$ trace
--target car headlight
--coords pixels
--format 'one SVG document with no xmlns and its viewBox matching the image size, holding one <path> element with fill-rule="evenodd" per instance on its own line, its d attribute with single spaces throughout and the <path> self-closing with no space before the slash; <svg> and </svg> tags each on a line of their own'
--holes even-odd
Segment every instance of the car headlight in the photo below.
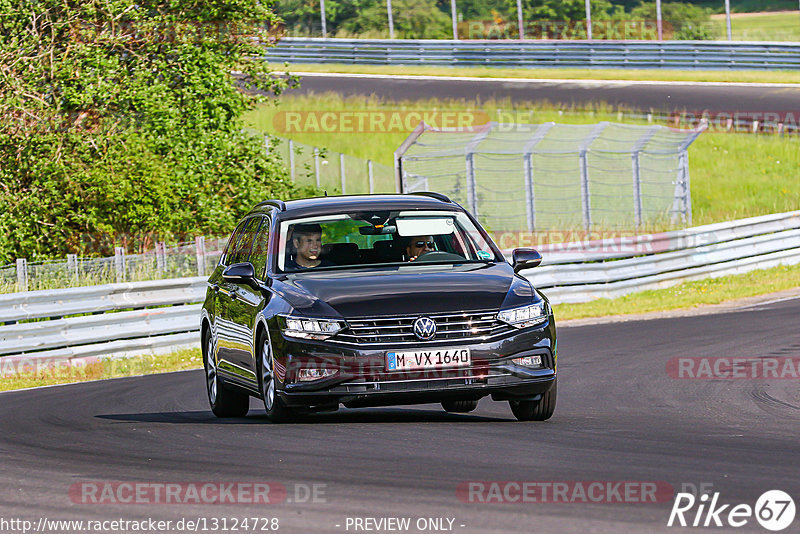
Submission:
<svg viewBox="0 0 800 534">
<path fill-rule="evenodd" d="M 290 316 L 284 318 L 285 322 L 282 330 L 284 335 L 297 338 L 322 340 L 327 339 L 344 329 L 347 326 L 341 321 L 325 319 L 314 319 Z"/>
<path fill-rule="evenodd" d="M 516 328 L 523 328 L 532 326 L 543 323 L 547 320 L 547 312 L 545 303 L 543 301 L 538 303 L 526 306 L 500 311 L 497 316 L 498 320 L 505 322 Z"/>
</svg>

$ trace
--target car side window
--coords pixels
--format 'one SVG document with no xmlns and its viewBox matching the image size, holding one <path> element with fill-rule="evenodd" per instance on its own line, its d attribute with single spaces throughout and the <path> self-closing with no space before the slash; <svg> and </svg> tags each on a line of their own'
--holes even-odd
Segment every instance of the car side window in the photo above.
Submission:
<svg viewBox="0 0 800 534">
<path fill-rule="evenodd" d="M 250 255 L 250 262 L 253 264 L 257 280 L 264 280 L 267 261 L 270 227 L 270 218 L 263 218 L 259 229 L 256 235 Z"/>
<path fill-rule="evenodd" d="M 221 260 L 221 264 L 225 266 L 230 266 L 233 262 L 231 261 L 234 255 L 237 243 L 240 237 L 246 223 L 246 221 L 239 224 L 231 235 L 225 248 Z"/>
<path fill-rule="evenodd" d="M 251 218 L 246 221 L 245 226 L 239 239 L 236 246 L 232 261 L 234 264 L 248 261 L 252 246 L 258 226 L 259 220 L 258 218 Z"/>
</svg>

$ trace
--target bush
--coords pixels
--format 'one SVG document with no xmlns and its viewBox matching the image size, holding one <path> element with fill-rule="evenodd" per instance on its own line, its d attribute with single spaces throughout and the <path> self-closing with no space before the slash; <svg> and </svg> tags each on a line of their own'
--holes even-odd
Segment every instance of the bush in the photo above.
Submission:
<svg viewBox="0 0 800 534">
<path fill-rule="evenodd" d="M 134 252 L 158 239 L 176 239 L 183 235 L 227 233 L 240 215 L 263 197 L 286 198 L 296 194 L 278 158 L 264 154 L 263 140 L 244 132 L 241 115 L 257 102 L 278 96 L 288 83 L 273 75 L 258 57 L 260 46 L 250 36 L 267 39 L 268 25 L 276 22 L 268 1 L 246 0 L 199 3 L 180 0 L 147 2 L 112 0 L 102 3 L 69 3 L 56 0 L 0 0 L 0 63 L 5 67 L 0 82 L 0 195 L 0 265 L 19 257 L 39 259 L 70 253 L 108 255 L 120 244 Z"/>
</svg>

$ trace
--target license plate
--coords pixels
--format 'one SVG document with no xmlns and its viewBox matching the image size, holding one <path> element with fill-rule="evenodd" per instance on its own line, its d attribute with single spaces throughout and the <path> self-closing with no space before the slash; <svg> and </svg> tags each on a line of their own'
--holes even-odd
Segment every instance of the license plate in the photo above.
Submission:
<svg viewBox="0 0 800 534">
<path fill-rule="evenodd" d="M 455 368 L 465 366 L 469 366 L 471 363 L 470 349 L 452 349 L 442 348 L 441 349 L 395 352 L 388 352 L 386 355 L 386 371 L 394 371 L 436 369 Z"/>
</svg>

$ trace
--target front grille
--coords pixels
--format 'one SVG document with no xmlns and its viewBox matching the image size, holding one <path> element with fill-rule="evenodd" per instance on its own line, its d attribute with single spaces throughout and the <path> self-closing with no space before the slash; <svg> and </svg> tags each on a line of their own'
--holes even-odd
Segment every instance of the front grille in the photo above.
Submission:
<svg viewBox="0 0 800 534">
<path fill-rule="evenodd" d="M 434 338 L 428 342 L 434 342 L 446 340 L 479 339 L 486 339 L 513 331 L 513 327 L 496 319 L 497 311 L 482 311 L 480 312 L 467 312 L 455 314 L 425 314 L 393 317 L 369 318 L 355 318 L 346 320 L 349 327 L 333 338 L 339 341 L 348 343 L 367 344 L 398 344 L 423 343 L 413 334 L 413 322 L 423 315 L 434 320 L 437 326 L 437 332 Z"/>
</svg>

